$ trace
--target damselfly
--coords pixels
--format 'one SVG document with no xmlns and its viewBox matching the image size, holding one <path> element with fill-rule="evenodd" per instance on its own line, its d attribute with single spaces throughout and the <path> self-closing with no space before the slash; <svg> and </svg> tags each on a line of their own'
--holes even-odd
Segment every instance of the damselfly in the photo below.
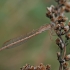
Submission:
<svg viewBox="0 0 70 70">
<path fill-rule="evenodd" d="M 48 12 L 46 14 L 47 17 L 50 18 L 51 21 L 50 24 L 47 24 L 40 27 L 40 28 L 38 28 L 37 30 L 35 30 L 26 35 L 26 36 L 22 36 L 7 41 L 3 45 L 3 47 L 0 49 L 0 51 L 7 48 L 6 48 L 13 47 L 13 46 L 17 46 L 23 43 L 23 42 L 25 42 L 26 40 L 30 39 L 30 38 L 39 34 L 47 30 L 48 30 L 52 28 L 54 29 L 57 24 L 58 23 L 66 21 L 66 18 L 63 16 L 64 15 L 64 12 L 62 10 L 64 9 L 60 7 L 60 5 L 57 6 L 57 7 L 55 7 L 52 5 L 50 7 L 47 7 L 47 10 Z M 61 13 L 62 12 L 62 13 Z"/>
<path fill-rule="evenodd" d="M 24 37 L 23 35 L 16 38 L 12 39 L 9 40 L 4 43 L 2 49 L 1 47 L 0 51 L 5 49 L 8 48 L 15 46 L 17 46 L 21 44 L 32 37 L 37 35 L 47 30 L 51 29 L 51 25 L 49 24 L 47 24 L 42 26 L 36 30 L 34 30 L 26 35 Z"/>
</svg>

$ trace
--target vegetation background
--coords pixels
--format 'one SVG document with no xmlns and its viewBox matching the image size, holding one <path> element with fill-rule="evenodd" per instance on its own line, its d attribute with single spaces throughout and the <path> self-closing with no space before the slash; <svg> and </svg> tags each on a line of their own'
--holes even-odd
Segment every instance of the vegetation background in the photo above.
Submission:
<svg viewBox="0 0 70 70">
<path fill-rule="evenodd" d="M 50 20 L 47 18 L 46 17 L 46 7 L 49 7 L 51 5 L 56 5 L 55 1 L 53 0 L 0 0 L 0 47 L 2 47 L 3 43 L 8 40 L 19 36 L 21 35 L 25 35 L 25 34 L 30 32 L 34 29 L 36 29 L 45 24 L 49 24 Z M 55 43 L 55 38 L 58 36 L 52 36 L 52 39 L 50 39 L 49 31 L 46 31 L 41 34 L 34 37 L 30 39 L 23 44 L 17 47 L 12 48 L 10 49 L 6 49 L 0 52 L 0 70 L 20 70 L 20 66 L 21 67 L 27 63 L 31 65 L 37 66 L 38 65 L 41 63 L 46 64 L 44 65 L 50 64 L 52 68 L 52 70 L 58 70 L 58 66 L 59 64 L 57 60 L 56 54 L 57 50 L 58 52 L 59 50 L 56 44 Z M 68 49 L 67 47 L 68 51 L 67 53 L 69 53 L 69 47 Z M 69 16 L 69 14 L 65 14 L 68 16 Z"/>
</svg>

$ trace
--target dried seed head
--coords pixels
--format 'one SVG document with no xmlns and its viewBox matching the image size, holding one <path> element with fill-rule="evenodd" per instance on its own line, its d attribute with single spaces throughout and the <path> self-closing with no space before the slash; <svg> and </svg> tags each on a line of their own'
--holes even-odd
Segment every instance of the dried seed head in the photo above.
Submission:
<svg viewBox="0 0 70 70">
<path fill-rule="evenodd" d="M 58 17 L 58 22 L 62 22 L 61 21 L 63 17 L 61 16 Z"/>
<path fill-rule="evenodd" d="M 68 41 L 70 38 L 70 33 L 68 33 L 68 35 L 67 33 L 65 37 L 67 38 Z"/>
<path fill-rule="evenodd" d="M 56 40 L 56 43 L 62 51 L 63 47 L 64 49 L 64 44 L 58 37 Z"/>
<path fill-rule="evenodd" d="M 41 70 L 41 68 L 42 67 L 38 66 L 34 69 L 37 70 Z"/>
<path fill-rule="evenodd" d="M 61 12 L 60 15 L 61 13 L 64 14 L 65 8 L 65 6 L 62 6 L 60 12 Z"/>
<path fill-rule="evenodd" d="M 34 70 L 34 66 L 31 66 L 31 70 Z"/>
<path fill-rule="evenodd" d="M 54 18 L 51 18 L 51 21 L 55 23 L 56 18 L 52 17 Z"/>
<path fill-rule="evenodd" d="M 64 29 L 65 23 L 63 22 L 62 21 L 60 25 L 62 29 Z"/>
<path fill-rule="evenodd" d="M 68 18 L 61 16 L 58 17 L 58 21 L 59 23 L 62 22 L 66 22 L 64 21 L 68 20 Z"/>
<path fill-rule="evenodd" d="M 57 30 L 56 29 L 56 34 L 59 36 L 61 36 L 61 31 Z"/>
<path fill-rule="evenodd" d="M 68 24 L 68 25 L 70 29 L 70 20 Z"/>
<path fill-rule="evenodd" d="M 59 61 L 60 56 L 60 52 L 57 52 L 57 55 Z"/>
<path fill-rule="evenodd" d="M 63 17 L 62 21 L 63 19 L 63 23 L 64 22 L 69 19 L 67 17 Z"/>
<path fill-rule="evenodd" d="M 65 8 L 65 12 L 70 12 L 70 8 L 66 7 Z"/>
<path fill-rule="evenodd" d="M 27 64 L 24 66 L 27 67 L 29 65 Z"/>
<path fill-rule="evenodd" d="M 47 7 L 48 12 L 51 12 L 52 8 L 51 7 Z"/>
<path fill-rule="evenodd" d="M 61 28 L 60 24 L 57 24 L 54 29 L 56 30 L 60 30 Z"/>
<path fill-rule="evenodd" d="M 65 62 L 64 64 L 63 62 L 63 69 L 65 69 L 66 70 L 68 65 L 69 64 Z"/>
<path fill-rule="evenodd" d="M 40 66 L 43 66 L 43 63 L 40 63 Z"/>
<path fill-rule="evenodd" d="M 58 37 L 56 40 L 56 44 L 59 45 L 61 41 L 60 40 Z"/>
<path fill-rule="evenodd" d="M 69 31 L 69 26 L 68 25 L 64 27 L 64 31 L 67 32 Z"/>
<path fill-rule="evenodd" d="M 60 52 L 57 52 L 57 56 L 60 57 Z"/>
<path fill-rule="evenodd" d="M 40 67 L 41 70 L 46 70 L 46 68 L 43 64 L 42 62 L 39 67 Z M 39 70 L 39 69 L 38 68 L 38 70 Z"/>
<path fill-rule="evenodd" d="M 34 66 L 34 70 L 37 70 L 37 68 L 40 68 L 36 66 L 35 68 Z"/>
<path fill-rule="evenodd" d="M 66 55 L 64 59 L 66 60 L 64 61 L 69 61 L 70 59 L 70 54 L 68 55 Z"/>
<path fill-rule="evenodd" d="M 50 12 L 52 12 L 54 8 L 54 6 L 52 5 L 49 7 L 47 7 L 47 10 Z"/>
<path fill-rule="evenodd" d="M 47 65 L 46 66 L 46 70 L 50 70 L 51 66 L 49 64 Z"/>
<path fill-rule="evenodd" d="M 61 0 L 58 2 L 62 5 L 65 5 L 66 1 L 67 0 Z"/>
<path fill-rule="evenodd" d="M 66 70 L 70 70 L 70 68 L 66 68 Z"/>
<path fill-rule="evenodd" d="M 70 12 L 70 2 L 66 2 L 65 5 L 65 10 L 66 12 Z"/>
<path fill-rule="evenodd" d="M 53 17 L 52 13 L 48 12 L 47 14 L 46 12 L 46 16 L 51 19 L 52 17 L 53 19 Z"/>
</svg>

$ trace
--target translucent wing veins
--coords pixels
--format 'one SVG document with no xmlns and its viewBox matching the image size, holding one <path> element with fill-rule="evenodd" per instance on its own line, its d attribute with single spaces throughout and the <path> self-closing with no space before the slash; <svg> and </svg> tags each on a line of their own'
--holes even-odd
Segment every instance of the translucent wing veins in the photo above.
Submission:
<svg viewBox="0 0 70 70">
<path fill-rule="evenodd" d="M 2 48 L 0 48 L 0 51 L 4 49 L 9 48 L 15 46 L 17 46 L 21 44 L 30 38 L 43 32 L 44 31 L 48 30 L 52 27 L 51 26 L 50 24 L 47 24 L 40 27 L 40 28 L 31 32 L 24 36 L 22 36 L 12 39 L 9 40 L 4 43 Z"/>
</svg>

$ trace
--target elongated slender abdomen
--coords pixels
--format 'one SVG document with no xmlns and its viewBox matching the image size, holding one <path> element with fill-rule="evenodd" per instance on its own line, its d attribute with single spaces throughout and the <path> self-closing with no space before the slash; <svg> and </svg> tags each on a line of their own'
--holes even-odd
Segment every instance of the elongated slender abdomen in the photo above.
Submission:
<svg viewBox="0 0 70 70">
<path fill-rule="evenodd" d="M 12 39 L 9 40 L 4 43 L 2 48 L 0 48 L 0 51 L 4 49 L 12 47 L 17 46 L 24 43 L 24 42 L 32 37 L 37 35 L 43 32 L 44 31 L 48 30 L 52 27 L 51 26 L 52 25 L 48 24 L 42 26 L 36 30 L 34 30 L 26 35 L 24 37 L 23 35 L 19 37 Z"/>
</svg>

